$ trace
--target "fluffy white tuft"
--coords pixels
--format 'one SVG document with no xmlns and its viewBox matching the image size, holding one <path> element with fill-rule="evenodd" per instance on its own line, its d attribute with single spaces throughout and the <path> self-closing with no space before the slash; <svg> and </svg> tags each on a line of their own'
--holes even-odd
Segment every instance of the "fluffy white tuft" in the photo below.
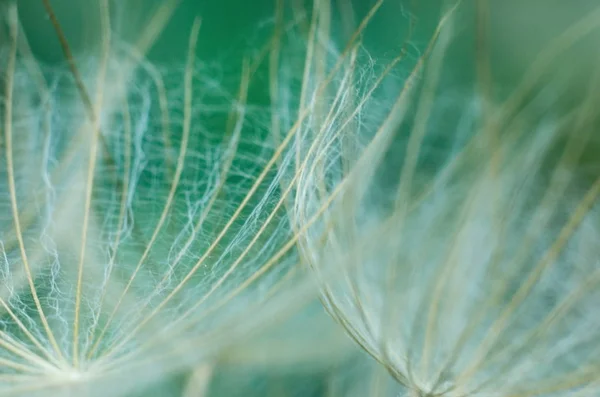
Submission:
<svg viewBox="0 0 600 397">
<path fill-rule="evenodd" d="M 251 65 L 245 65 L 237 93 L 229 93 L 218 79 L 211 78 L 211 69 L 195 60 L 195 46 L 201 23 L 196 22 L 191 34 L 187 64 L 180 67 L 151 65 L 142 55 L 158 28 L 152 22 L 135 47 L 127 46 L 110 35 L 108 3 L 101 1 L 102 49 L 99 55 L 67 60 L 73 64 L 51 69 L 38 65 L 31 56 L 14 7 L 8 7 L 6 22 L 9 40 L 2 53 L 2 87 L 0 192 L 0 395 L 120 395 L 166 373 L 203 362 L 219 348 L 274 319 L 277 314 L 301 306 L 313 289 L 297 266 L 294 231 L 288 220 L 284 202 L 283 168 L 289 160 L 266 133 L 247 101 Z M 296 300 L 276 299 L 283 292 Z"/>
<path fill-rule="evenodd" d="M 336 83 L 326 95 L 311 90 L 315 108 L 325 109 L 317 123 L 303 123 L 306 145 L 299 151 L 311 166 L 301 168 L 291 213 L 297 228 L 308 230 L 299 242 L 303 256 L 322 284 L 323 298 L 328 309 L 353 338 L 417 396 L 594 396 L 600 394 L 600 244 L 600 181 L 596 169 L 584 168 L 597 140 L 597 95 L 593 87 L 575 106 L 562 109 L 552 103 L 552 89 L 536 91 L 549 64 L 560 55 L 560 51 L 586 34 L 581 25 L 570 30 L 534 64 L 528 78 L 501 103 L 472 90 L 453 91 L 441 83 L 456 10 L 448 11 L 429 46 L 415 65 L 404 66 L 404 81 L 392 102 L 384 94 L 397 83 L 390 77 L 364 79 L 361 49 L 350 50 L 341 68 L 329 67 Z M 319 60 L 308 66 L 304 86 L 315 86 L 329 75 L 317 73 Z M 319 221 L 309 225 L 318 213 Z M 324 48 L 316 39 L 313 46 Z"/>
</svg>

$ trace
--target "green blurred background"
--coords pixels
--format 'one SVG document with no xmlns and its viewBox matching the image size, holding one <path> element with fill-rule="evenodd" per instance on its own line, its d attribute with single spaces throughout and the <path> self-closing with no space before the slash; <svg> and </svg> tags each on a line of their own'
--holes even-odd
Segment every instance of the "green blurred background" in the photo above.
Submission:
<svg viewBox="0 0 600 397">
<path fill-rule="evenodd" d="M 181 0 L 171 20 L 148 56 L 154 61 L 170 61 L 184 58 L 188 32 L 196 15 L 202 17 L 202 28 L 198 48 L 199 57 L 209 60 L 228 58 L 233 59 L 269 36 L 276 0 Z M 599 3 L 594 0 L 487 0 L 490 11 L 490 36 L 493 49 L 495 73 L 502 82 L 514 81 L 533 60 L 544 46 L 548 45 L 561 32 L 597 9 Z M 369 28 L 365 42 L 372 51 L 384 53 L 397 45 L 398 41 L 406 38 L 409 15 L 417 21 L 417 31 L 411 41 L 418 46 L 429 39 L 442 9 L 451 3 L 445 0 L 387 0 Z M 51 0 L 56 13 L 75 52 L 79 52 L 93 46 L 98 39 L 97 0 Z M 52 63 L 63 61 L 58 40 L 39 0 L 17 0 L 21 18 L 35 52 L 41 60 Z M 165 2 L 161 0 L 113 0 L 114 28 L 121 36 L 133 41 L 143 22 L 155 7 Z M 596 44 L 600 41 L 600 31 L 596 30 L 574 49 L 570 56 L 561 57 L 555 68 L 583 80 L 597 63 Z M 457 52 L 456 60 L 473 49 L 475 37 L 475 8 L 480 0 L 463 0 L 460 24 L 455 29 L 457 34 L 464 37 Z M 373 4 L 375 0 L 334 0 L 334 17 L 350 6 L 355 21 L 359 21 Z M 307 7 L 311 2 L 299 0 L 282 0 L 285 5 L 302 4 Z"/>
<path fill-rule="evenodd" d="M 320 310 L 309 315 L 302 313 L 294 320 L 303 324 L 292 332 L 285 325 L 278 337 L 298 346 L 289 352 L 289 361 L 283 370 L 278 359 L 265 360 L 275 352 L 267 340 L 254 345 L 255 349 L 241 363 L 233 359 L 217 365 L 210 396 L 327 396 L 329 382 L 341 382 L 351 389 L 360 376 L 370 376 L 368 371 L 347 371 L 347 367 L 372 368 L 373 363 L 359 352 L 334 323 Z M 203 18 L 197 54 L 202 61 L 219 63 L 229 73 L 239 72 L 244 56 L 257 52 L 257 48 L 267 40 L 272 31 L 275 0 L 183 0 L 148 55 L 151 61 L 159 63 L 182 62 L 185 57 L 189 32 L 196 16 Z M 598 0 L 490 0 L 490 41 L 495 82 L 499 86 L 516 84 L 540 51 L 563 31 L 596 9 Z M 448 2 L 440 0 L 388 0 L 371 24 L 364 40 L 375 60 L 392 58 L 406 38 L 410 19 L 416 20 L 417 28 L 411 40 L 415 54 L 423 50 Z M 75 54 L 93 52 L 98 42 L 98 21 L 97 0 L 51 0 L 58 18 Z M 566 81 L 564 93 L 566 103 L 584 92 L 591 73 L 599 65 L 596 43 L 600 42 L 600 34 L 597 30 L 553 64 L 552 71 Z M 35 55 L 41 62 L 51 65 L 63 63 L 64 59 L 56 34 L 40 0 L 18 0 L 20 17 Z M 474 79 L 473 55 L 476 39 L 476 0 L 466 2 L 454 31 L 459 39 L 451 49 L 447 62 L 448 73 L 461 84 L 471 84 Z M 161 0 L 123 0 L 113 10 L 113 27 L 120 37 L 133 42 L 148 16 L 161 4 Z M 308 349 L 314 342 L 308 337 L 302 340 L 300 334 L 318 337 L 328 336 L 319 342 L 342 341 L 341 353 L 329 361 L 315 356 L 323 365 L 308 371 L 297 371 L 292 355 Z M 182 395 L 190 374 L 181 374 L 163 385 L 140 395 L 173 396 Z M 334 8 L 334 17 L 340 17 L 342 9 L 352 8 L 352 20 L 359 21 L 375 2 L 371 0 L 337 0 L 333 2 L 346 7 Z M 287 6 L 298 0 L 283 0 Z M 305 366 L 312 357 L 301 359 Z M 319 330 L 319 336 L 314 336 L 314 330 Z M 336 395 L 350 395 L 344 391 Z"/>
</svg>

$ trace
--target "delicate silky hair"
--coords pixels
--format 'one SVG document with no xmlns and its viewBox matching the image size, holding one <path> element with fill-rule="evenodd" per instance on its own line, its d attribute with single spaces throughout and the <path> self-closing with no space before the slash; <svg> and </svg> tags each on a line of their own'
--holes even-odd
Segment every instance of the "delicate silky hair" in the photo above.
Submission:
<svg viewBox="0 0 600 397">
<path fill-rule="evenodd" d="M 220 348 L 304 305 L 314 294 L 313 282 L 305 276 L 294 247 L 298 236 L 289 221 L 284 201 L 292 189 L 282 177 L 292 157 L 269 134 L 259 110 L 248 105 L 248 89 L 258 61 L 242 59 L 237 91 L 229 92 L 212 70 L 196 59 L 195 47 L 202 34 L 198 18 L 191 29 L 185 65 L 153 65 L 144 57 L 174 9 L 175 1 L 164 2 L 143 26 L 133 43 L 123 42 L 111 27 L 109 0 L 97 2 L 100 30 L 99 50 L 77 57 L 72 52 L 49 2 L 45 2 L 50 22 L 54 24 L 65 54 L 65 66 L 50 68 L 36 62 L 24 34 L 15 4 L 3 5 L 2 90 L 0 185 L 2 196 L 0 204 L 0 394 L 4 396 L 123 395 L 169 374 L 204 362 Z"/>
<path fill-rule="evenodd" d="M 477 2 L 480 25 L 473 62 L 476 85 L 457 88 L 447 83 L 453 46 L 462 34 L 470 2 L 448 2 L 427 41 L 417 34 L 412 14 L 398 15 L 407 28 L 383 55 L 369 51 L 367 28 L 385 7 L 384 0 L 375 1 L 362 20 L 352 20 L 351 13 L 338 18 L 331 0 L 316 0 L 308 7 L 277 0 L 272 35 L 253 57 L 241 60 L 234 90 L 219 71 L 196 59 L 196 44 L 203 38 L 200 19 L 191 26 L 185 63 L 161 65 L 148 61 L 147 53 L 174 11 L 177 1 L 165 1 L 128 32 L 134 39 L 124 40 L 114 22 L 128 19 L 107 0 L 97 0 L 98 46 L 84 54 L 74 54 L 49 1 L 42 1 L 62 48 L 65 64 L 54 68 L 36 62 L 13 2 L 0 5 L 0 329 L 0 396 L 117 396 L 145 394 L 149 383 L 165 381 L 154 393 L 205 396 L 214 360 L 246 361 L 247 365 L 292 368 L 300 362 L 316 371 L 343 363 L 329 374 L 333 385 L 329 395 L 440 397 L 484 396 L 513 397 L 556 396 L 583 397 L 600 395 L 600 262 L 596 113 L 600 72 L 589 75 L 588 91 L 564 106 L 563 86 L 553 78 L 551 64 L 600 26 L 598 10 L 577 22 L 541 51 L 520 83 L 498 95 L 493 90 L 485 1 Z M 317 331 L 306 350 L 297 338 L 302 327 L 317 327 L 309 309 L 280 334 L 268 330 L 249 345 L 236 348 L 235 343 L 296 311 L 317 296 L 317 284 L 324 308 L 379 366 L 358 357 L 340 338 Z M 268 88 L 270 106 L 251 103 L 249 92 L 256 81 Z M 189 379 L 186 387 L 171 385 L 171 374 L 184 372 Z M 275 347 L 279 356 L 261 354 L 262 345 L 293 344 L 299 346 Z"/>
<path fill-rule="evenodd" d="M 303 231 L 298 244 L 303 258 L 322 285 L 322 299 L 328 311 L 366 351 L 376 358 L 413 397 L 459 396 L 596 396 L 600 394 L 600 243 L 599 206 L 600 182 L 597 159 L 598 72 L 591 74 L 587 92 L 560 107 L 561 85 L 552 80 L 552 63 L 600 27 L 598 9 L 571 26 L 539 54 L 520 84 L 499 96 L 491 92 L 490 60 L 485 47 L 485 30 L 473 64 L 477 77 L 474 89 L 447 86 L 445 69 L 453 42 L 459 36 L 465 4 L 450 4 L 420 58 L 411 60 L 404 51 L 377 75 L 360 46 L 335 53 L 317 32 L 306 45 L 313 54 L 320 51 L 344 62 L 330 66 L 317 56 L 306 63 L 302 84 L 306 89 L 306 103 L 318 110 L 302 122 L 296 154 L 295 194 L 289 208 L 294 226 Z M 328 78 L 337 82 L 323 93 L 315 87 Z M 320 212 L 318 222 L 306 224 Z"/>
</svg>

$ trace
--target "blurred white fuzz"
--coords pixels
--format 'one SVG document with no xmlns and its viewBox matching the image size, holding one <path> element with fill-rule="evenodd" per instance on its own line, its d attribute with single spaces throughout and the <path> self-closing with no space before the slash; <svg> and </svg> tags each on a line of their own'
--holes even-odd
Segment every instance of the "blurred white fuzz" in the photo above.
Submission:
<svg viewBox="0 0 600 397">
<path fill-rule="evenodd" d="M 117 396 L 169 372 L 204 361 L 217 348 L 261 325 L 276 313 L 299 306 L 312 289 L 298 271 L 294 229 L 290 227 L 284 205 L 285 191 L 281 169 L 290 161 L 259 126 L 246 104 L 251 65 L 245 65 L 237 94 L 230 95 L 195 58 L 195 44 L 201 32 L 198 20 L 191 31 L 187 64 L 179 70 L 152 66 L 142 57 L 166 21 L 175 1 L 164 2 L 131 47 L 111 37 L 108 1 L 98 1 L 102 30 L 100 55 L 74 60 L 66 53 L 71 68 L 43 69 L 32 57 L 14 5 L 3 8 L 3 31 L 6 45 L 2 48 L 2 94 L 0 178 L 0 395 L 87 395 Z M 294 301 L 276 299 L 281 291 L 296 297 Z"/>
<path fill-rule="evenodd" d="M 548 89 L 536 95 L 557 56 L 600 25 L 598 12 L 577 23 L 542 53 L 521 85 L 504 101 L 494 104 L 482 94 L 469 92 L 450 93 L 441 82 L 447 50 L 453 38 L 454 8 L 444 15 L 431 43 L 412 69 L 400 76 L 404 82 L 389 102 L 393 78 L 372 76 L 374 62 L 364 69 L 364 55 L 359 47 L 349 48 L 341 65 L 323 67 L 323 56 L 306 63 L 304 75 L 305 103 L 317 109 L 299 127 L 300 144 L 295 149 L 298 168 L 294 201 L 289 207 L 297 229 L 309 229 L 300 239 L 301 253 L 322 283 L 323 299 L 332 316 L 415 397 L 458 396 L 600 396 L 600 180 L 595 159 L 597 144 L 598 76 L 593 76 L 589 92 L 574 106 L 559 108 L 547 101 Z M 332 55 L 318 32 L 309 38 L 307 53 Z M 335 80 L 335 88 L 319 92 L 320 81 Z M 485 76 L 485 62 L 476 69 Z M 486 88 L 486 78 L 480 78 L 481 88 Z M 319 221 L 307 225 L 319 213 Z"/>
</svg>

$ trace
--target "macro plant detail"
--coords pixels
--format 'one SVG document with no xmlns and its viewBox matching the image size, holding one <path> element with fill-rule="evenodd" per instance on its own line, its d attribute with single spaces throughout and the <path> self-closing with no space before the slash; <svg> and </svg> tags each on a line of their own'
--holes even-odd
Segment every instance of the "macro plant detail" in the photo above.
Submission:
<svg viewBox="0 0 600 397">
<path fill-rule="evenodd" d="M 108 0 L 91 1 L 97 43 L 82 53 L 74 52 L 50 0 L 38 1 L 60 44 L 65 63 L 52 67 L 36 59 L 15 1 L 0 5 L 0 396 L 141 396 L 157 382 L 167 382 L 157 395 L 209 396 L 232 392 L 208 387 L 223 361 L 239 359 L 257 367 L 267 349 L 277 350 L 269 369 L 284 365 L 311 373 L 326 372 L 334 387 L 308 387 L 311 396 L 510 397 L 596 397 L 600 392 L 600 253 L 597 109 L 600 68 L 588 74 L 584 91 L 573 95 L 574 85 L 558 64 L 600 32 L 600 10 L 595 9 L 556 35 L 532 59 L 521 79 L 498 89 L 498 13 L 502 4 L 483 0 L 441 1 L 433 26 L 417 16 L 419 2 L 382 0 L 367 3 L 348 1 L 273 2 L 273 17 L 256 29 L 272 29 L 268 39 L 238 60 L 240 73 L 229 77 L 223 65 L 210 64 L 197 56 L 205 21 L 197 17 L 188 32 L 184 62 L 153 62 L 148 55 L 178 7 L 178 0 L 163 1 L 148 13 L 132 41 L 120 34 L 124 6 Z M 308 343 L 267 330 L 316 298 L 354 345 L 375 360 L 362 367 L 326 356 L 355 357 L 343 342 L 336 346 L 318 330 Z M 388 10 L 400 10 L 391 43 L 371 36 Z M 314 306 L 282 332 L 295 336 L 316 324 Z M 241 348 L 234 344 L 258 332 L 263 337 Z M 253 90 L 266 91 L 267 104 L 254 98 Z"/>
<path fill-rule="evenodd" d="M 299 241 L 300 253 L 321 281 L 324 306 L 357 343 L 381 363 L 398 382 L 406 386 L 409 396 L 596 396 L 600 390 L 600 332 L 598 312 L 600 305 L 600 253 L 598 219 L 600 184 L 597 159 L 597 70 L 591 77 L 587 92 L 566 108 L 557 106 L 561 91 L 560 84 L 551 84 L 552 63 L 600 27 L 598 10 L 560 34 L 538 57 L 520 84 L 499 100 L 491 93 L 489 56 L 484 29 L 474 61 L 475 87 L 458 90 L 446 86 L 448 53 L 458 34 L 462 3 L 447 8 L 433 39 L 389 100 L 373 81 L 366 87 L 359 63 L 346 68 L 334 98 L 325 98 L 316 108 L 327 109 L 326 116 L 313 125 L 306 125 L 303 156 L 310 165 L 299 177 L 292 217 L 297 228 L 335 194 L 334 202 Z M 319 80 L 316 60 L 307 70 L 311 79 Z M 374 120 L 383 106 L 388 111 L 378 120 Z M 480 3 L 477 12 L 486 13 L 485 1 Z"/>
<path fill-rule="evenodd" d="M 295 238 L 284 209 L 285 187 L 278 166 L 289 161 L 265 135 L 246 101 L 252 65 L 244 64 L 238 92 L 230 93 L 210 75 L 210 69 L 196 60 L 195 47 L 202 32 L 199 18 L 190 32 L 187 63 L 181 67 L 153 65 L 143 57 L 175 3 L 166 1 L 157 11 L 134 45 L 122 42 L 112 33 L 109 2 L 100 0 L 101 52 L 79 59 L 71 55 L 66 37 L 62 37 L 68 66 L 50 70 L 34 60 L 13 3 L 5 7 L 3 26 L 9 39 L 2 60 L 2 208 L 0 317 L 1 395 L 120 395 L 160 376 L 200 363 L 221 346 L 270 320 L 282 309 L 277 296 L 283 291 L 297 295 L 299 306 L 310 288 L 298 268 L 294 247 Z M 48 11 L 61 36 L 60 26 L 49 6 Z"/>
</svg>

